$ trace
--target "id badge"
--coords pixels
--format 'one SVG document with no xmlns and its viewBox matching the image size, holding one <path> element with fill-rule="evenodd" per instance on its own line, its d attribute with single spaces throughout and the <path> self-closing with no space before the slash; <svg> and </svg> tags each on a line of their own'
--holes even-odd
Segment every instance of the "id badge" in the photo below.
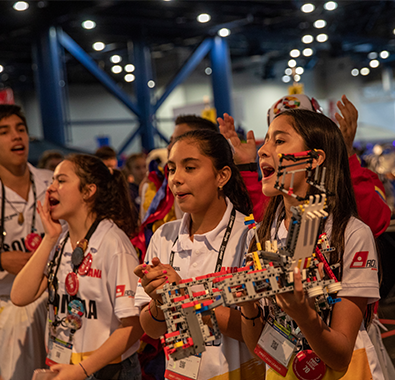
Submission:
<svg viewBox="0 0 395 380">
<path fill-rule="evenodd" d="M 168 360 L 165 373 L 165 378 L 169 380 L 189 380 L 191 379 L 196 380 L 198 376 L 201 361 L 201 357 L 193 355 L 192 356 L 175 361 L 171 358 Z"/>
<path fill-rule="evenodd" d="M 48 343 L 48 354 L 46 359 L 46 363 L 49 367 L 55 364 L 70 364 L 71 357 L 73 344 L 69 342 L 69 343 L 63 341 L 52 336 L 51 336 Z"/>
<path fill-rule="evenodd" d="M 282 326 L 269 317 L 256 346 L 254 352 L 266 363 L 277 372 L 284 377 L 286 376 L 288 369 L 288 365 L 292 357 L 296 347 L 297 342 L 297 338 L 294 336 Z"/>
</svg>

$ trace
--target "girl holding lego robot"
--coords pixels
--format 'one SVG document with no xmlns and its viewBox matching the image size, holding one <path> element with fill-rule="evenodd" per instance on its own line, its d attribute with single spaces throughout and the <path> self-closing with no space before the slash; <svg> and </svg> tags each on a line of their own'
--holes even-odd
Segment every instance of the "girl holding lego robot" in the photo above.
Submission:
<svg viewBox="0 0 395 380">
<path fill-rule="evenodd" d="M 135 269 L 135 273 L 141 278 L 141 286 L 137 287 L 136 304 L 141 306 L 140 322 L 146 333 L 156 339 L 167 332 L 163 313 L 160 308 L 161 296 L 155 292 L 167 282 L 178 282 L 182 279 L 194 277 L 227 269 L 239 267 L 242 263 L 245 250 L 248 230 L 244 224 L 244 216 L 251 211 L 251 204 L 243 182 L 239 173 L 233 162 L 233 155 L 229 144 L 221 134 L 208 130 L 195 130 L 180 136 L 175 142 L 170 151 L 168 164 L 169 170 L 169 185 L 180 207 L 185 213 L 183 219 L 167 223 L 160 227 L 153 236 L 147 251 L 146 262 Z M 193 357 L 199 367 L 197 378 L 201 380 L 223 378 L 241 379 L 252 378 L 256 379 L 263 378 L 264 367 L 248 353 L 248 349 L 241 341 L 240 312 L 234 308 L 218 307 L 215 312 L 220 330 L 224 334 L 222 342 L 215 342 L 202 353 L 201 359 Z M 167 376 L 177 376 L 168 372 L 179 368 L 167 368 Z"/>
<path fill-rule="evenodd" d="M 289 338 L 277 333 L 267 318 L 260 318 L 262 303 L 246 302 L 242 308 L 242 332 L 244 340 L 248 347 L 272 366 L 267 366 L 266 379 L 359 379 L 384 379 L 375 352 L 365 329 L 366 316 L 370 314 L 371 305 L 379 299 L 379 287 L 377 271 L 377 256 L 374 239 L 370 230 L 357 216 L 357 210 L 351 184 L 347 152 L 340 130 L 331 120 L 322 114 L 300 109 L 286 111 L 276 117 L 270 126 L 263 145 L 259 151 L 260 166 L 262 171 L 262 192 L 271 198 L 258 231 L 258 237 L 261 243 L 277 239 L 279 246 L 284 246 L 292 215 L 291 207 L 301 204 L 295 198 L 275 188 L 276 175 L 279 164 L 279 154 L 289 154 L 316 149 L 319 157 L 313 161 L 313 169 L 326 168 L 325 187 L 332 195 L 327 198 L 327 210 L 329 214 L 324 229 L 328 236 L 331 246 L 335 248 L 328 258 L 329 264 L 340 263 L 340 269 L 337 274 L 343 288 L 338 295 L 342 301 L 335 304 L 327 319 L 323 320 L 317 312 L 303 289 L 300 269 L 294 269 L 294 291 L 276 295 L 276 303 L 297 325 L 296 338 L 300 340 L 298 345 Z M 318 192 L 306 182 L 305 172 L 295 173 L 293 192 L 301 196 Z M 250 249 L 256 251 L 256 242 L 253 238 Z M 289 179 L 285 179 L 285 189 L 289 188 Z"/>
</svg>

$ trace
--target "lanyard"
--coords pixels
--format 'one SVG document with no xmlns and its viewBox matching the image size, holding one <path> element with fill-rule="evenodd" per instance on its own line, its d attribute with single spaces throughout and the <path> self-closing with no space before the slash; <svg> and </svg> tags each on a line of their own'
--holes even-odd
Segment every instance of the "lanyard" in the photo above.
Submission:
<svg viewBox="0 0 395 380">
<path fill-rule="evenodd" d="M 217 261 L 215 269 L 215 272 L 220 272 L 226 247 L 234 224 L 236 213 L 235 209 L 233 207 L 228 223 L 218 254 Z M 169 264 L 173 267 L 175 253 L 172 249 L 170 256 Z M 178 239 L 178 235 L 173 244 L 173 246 L 174 246 Z"/>
<path fill-rule="evenodd" d="M 3 250 L 4 239 L 6 234 L 6 233 L 4 225 L 5 221 L 5 205 L 6 195 L 5 188 L 3 182 L 1 182 L 2 194 L 2 201 L 1 222 L 1 227 L 0 225 L 1 233 L 1 238 L 0 236 L 1 242 L 0 248 L 2 252 Z M 34 206 L 32 219 L 31 232 L 32 234 L 35 230 L 36 206 L 37 199 L 36 188 L 34 180 L 31 171 L 30 174 L 30 180 L 32 184 L 32 189 L 34 197 Z"/>
</svg>

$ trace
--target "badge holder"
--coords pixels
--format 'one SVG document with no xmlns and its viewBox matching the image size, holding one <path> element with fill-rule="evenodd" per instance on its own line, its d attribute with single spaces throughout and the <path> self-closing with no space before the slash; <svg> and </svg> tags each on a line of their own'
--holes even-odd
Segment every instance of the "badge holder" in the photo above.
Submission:
<svg viewBox="0 0 395 380">
<path fill-rule="evenodd" d="M 175 361 L 170 357 L 166 365 L 165 378 L 171 380 L 197 380 L 201 361 L 201 355 L 197 356 L 193 355 L 188 357 Z"/>
</svg>

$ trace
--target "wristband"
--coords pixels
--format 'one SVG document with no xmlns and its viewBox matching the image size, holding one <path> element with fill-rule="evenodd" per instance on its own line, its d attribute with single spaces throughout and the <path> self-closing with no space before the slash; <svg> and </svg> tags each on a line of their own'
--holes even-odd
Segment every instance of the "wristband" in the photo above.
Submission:
<svg viewBox="0 0 395 380">
<path fill-rule="evenodd" d="M 0 272 L 3 272 L 4 270 L 3 266 L 2 268 L 1 257 L 1 253 L 3 252 L 0 252 Z"/>
<path fill-rule="evenodd" d="M 150 309 L 150 307 L 151 301 L 148 305 L 148 311 L 152 319 L 156 321 L 157 322 L 163 322 L 167 321 L 165 319 L 161 320 L 156 318 L 152 315 L 152 313 Z"/>
<path fill-rule="evenodd" d="M 250 162 L 252 163 L 244 164 L 240 164 L 236 165 L 239 171 L 246 171 L 257 172 L 258 170 L 258 166 L 256 162 Z"/>
<path fill-rule="evenodd" d="M 79 362 L 79 364 L 83 370 L 87 378 L 88 377 L 89 377 L 88 373 L 87 372 L 83 366 L 81 362 Z"/>
<path fill-rule="evenodd" d="M 255 320 L 261 317 L 262 313 L 262 310 L 259 306 L 258 308 L 258 315 L 254 317 L 251 318 L 247 317 L 240 311 L 242 317 L 246 319 L 247 320 L 252 320 L 253 322 L 253 326 L 255 326 Z"/>
</svg>

